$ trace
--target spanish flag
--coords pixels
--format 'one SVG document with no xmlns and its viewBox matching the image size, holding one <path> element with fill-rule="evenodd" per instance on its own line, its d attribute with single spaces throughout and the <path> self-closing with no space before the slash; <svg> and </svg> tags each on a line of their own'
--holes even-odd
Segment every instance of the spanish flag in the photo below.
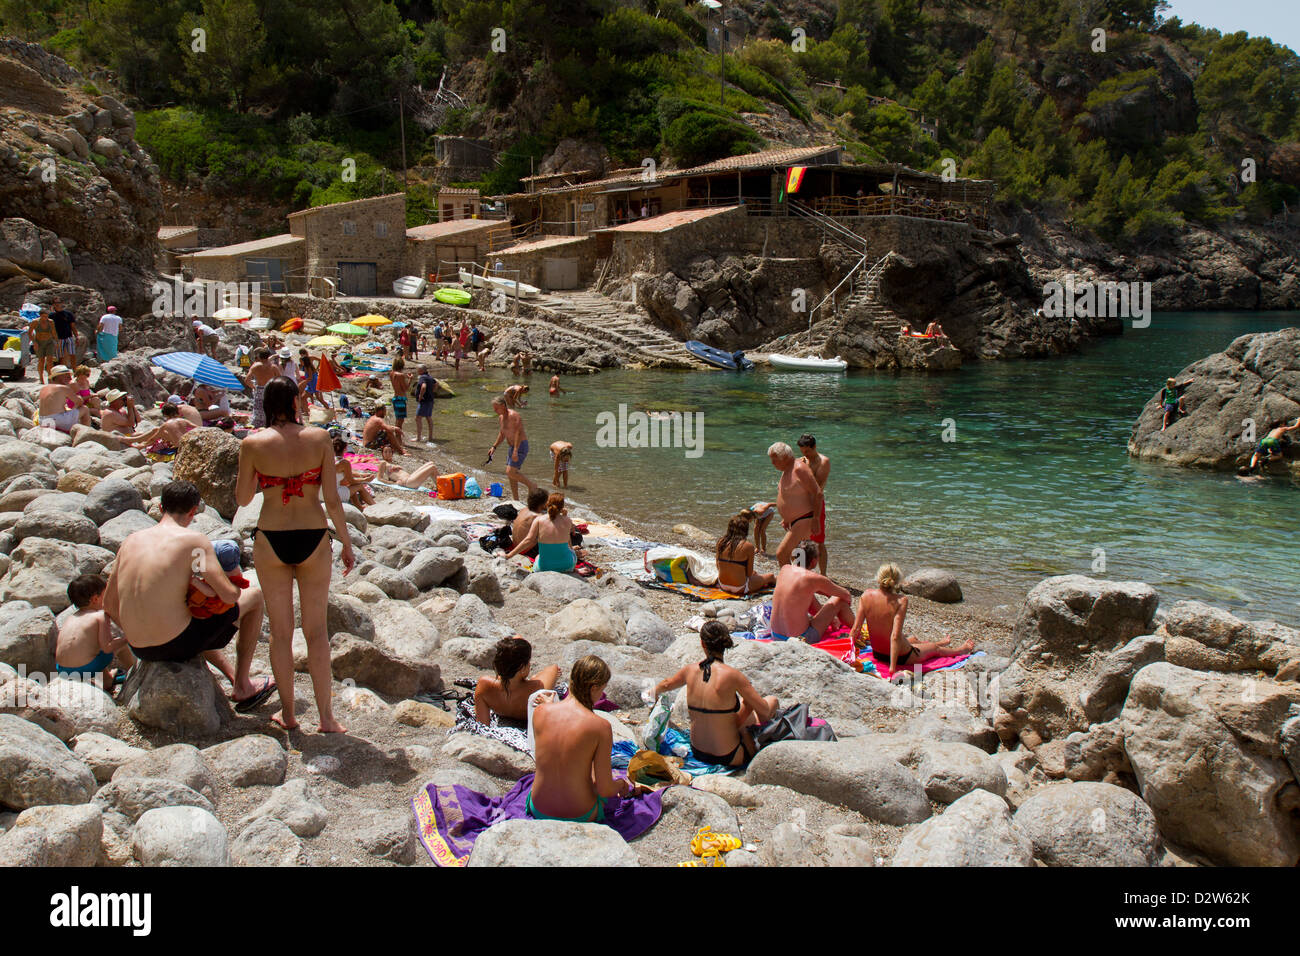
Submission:
<svg viewBox="0 0 1300 956">
<path fill-rule="evenodd" d="M 798 192 L 807 168 L 806 166 L 794 166 L 788 170 L 786 179 L 785 192 L 789 195 L 793 195 Z"/>
</svg>

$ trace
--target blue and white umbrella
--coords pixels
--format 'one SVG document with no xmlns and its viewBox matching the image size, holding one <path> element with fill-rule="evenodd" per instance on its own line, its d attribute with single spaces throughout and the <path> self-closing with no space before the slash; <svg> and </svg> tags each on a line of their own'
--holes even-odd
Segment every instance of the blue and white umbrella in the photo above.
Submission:
<svg viewBox="0 0 1300 956">
<path fill-rule="evenodd" d="M 222 388 L 243 391 L 243 386 L 235 375 L 221 363 L 206 355 L 190 352 L 174 352 L 152 357 L 152 363 L 160 368 L 191 379 L 201 384 Z"/>
</svg>

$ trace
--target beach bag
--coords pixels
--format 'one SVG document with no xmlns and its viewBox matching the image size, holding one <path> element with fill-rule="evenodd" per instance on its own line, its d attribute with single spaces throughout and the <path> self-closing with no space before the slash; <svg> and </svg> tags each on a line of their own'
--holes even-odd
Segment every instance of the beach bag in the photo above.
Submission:
<svg viewBox="0 0 1300 956">
<path fill-rule="evenodd" d="M 480 547 L 486 552 L 490 552 L 499 549 L 507 551 L 513 549 L 512 532 L 511 526 L 507 525 L 481 536 L 479 540 Z"/>
<path fill-rule="evenodd" d="M 512 504 L 502 504 L 492 508 L 492 513 L 497 517 L 507 521 L 514 521 L 518 516 L 519 512 Z"/>
<path fill-rule="evenodd" d="M 667 757 L 657 752 L 649 750 L 640 750 L 630 759 L 627 769 L 627 777 L 631 781 L 652 787 L 665 784 L 672 784 L 689 786 L 692 781 L 692 776 L 679 768 L 683 760 L 678 757 Z"/>
<path fill-rule="evenodd" d="M 660 696 L 656 701 L 643 728 L 643 739 L 645 748 L 657 752 L 662 738 L 669 724 L 671 713 L 671 701 L 667 694 Z"/>
<path fill-rule="evenodd" d="M 468 499 L 477 499 L 482 497 L 482 490 L 474 477 L 468 477 L 464 483 L 464 497 Z"/>
<path fill-rule="evenodd" d="M 498 498 L 502 497 L 504 492 L 502 484 L 494 482 L 489 486 L 489 495 Z"/>
<path fill-rule="evenodd" d="M 465 490 L 466 476 L 462 473 L 443 475 L 438 476 L 436 483 L 438 497 L 444 500 L 459 500 L 465 498 Z"/>
<path fill-rule="evenodd" d="M 689 570 L 690 566 L 689 559 L 683 555 L 673 557 L 657 558 L 648 562 L 649 568 L 658 580 L 667 582 L 690 583 Z"/>
<path fill-rule="evenodd" d="M 837 738 L 829 724 L 821 719 L 811 718 L 807 704 L 795 704 L 787 708 L 759 727 L 754 734 L 754 740 L 759 749 L 776 742 L 788 740 L 835 742 Z"/>
</svg>

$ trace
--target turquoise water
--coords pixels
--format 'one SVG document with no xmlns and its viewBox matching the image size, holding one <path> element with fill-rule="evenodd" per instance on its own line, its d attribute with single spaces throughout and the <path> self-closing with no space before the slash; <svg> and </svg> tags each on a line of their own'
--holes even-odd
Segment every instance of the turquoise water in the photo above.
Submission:
<svg viewBox="0 0 1300 956">
<path fill-rule="evenodd" d="M 545 484 L 551 479 L 546 445 L 560 438 L 575 442 L 571 497 L 603 514 L 661 529 L 683 521 L 720 534 L 729 515 L 756 500 L 774 500 L 778 475 L 764 454 L 769 444 L 811 431 L 833 465 L 827 492 L 831 573 L 861 583 L 886 558 L 906 569 L 931 564 L 955 570 L 975 601 L 1018 603 L 1025 591 L 1046 576 L 1071 572 L 1148 581 L 1167 603 L 1191 596 L 1246 614 L 1300 625 L 1297 560 L 1300 490 L 1281 479 L 1245 484 L 1232 476 L 1133 462 L 1125 452 L 1132 421 L 1165 378 L 1243 334 L 1298 324 L 1296 313 L 1169 313 L 1155 315 L 1149 328 L 1093 344 L 1081 355 L 1055 360 L 981 363 L 947 376 L 858 372 L 845 376 L 760 372 L 750 374 L 619 371 L 563 380 L 572 393 L 552 399 L 546 393 L 547 375 L 532 374 L 533 399 L 524 414 L 533 452 L 524 470 Z M 704 412 L 704 454 L 694 459 L 673 448 L 596 448 L 597 416 L 622 404 L 635 408 Z M 514 380 L 508 373 L 447 372 L 460 394 L 442 405 L 436 422 L 446 451 L 478 467 L 495 433 L 495 419 L 467 418 L 465 409 L 488 411 L 489 393 Z M 504 452 L 487 470 L 503 474 Z M 779 525 L 769 529 L 770 549 L 779 541 Z M 956 440 L 942 441 L 946 419 Z"/>
</svg>

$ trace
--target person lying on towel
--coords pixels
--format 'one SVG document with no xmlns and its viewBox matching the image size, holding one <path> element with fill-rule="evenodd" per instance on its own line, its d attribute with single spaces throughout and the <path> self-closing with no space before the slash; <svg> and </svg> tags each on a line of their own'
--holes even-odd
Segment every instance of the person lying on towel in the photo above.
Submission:
<svg viewBox="0 0 1300 956">
<path fill-rule="evenodd" d="M 881 564 L 876 576 L 877 588 L 865 591 L 859 600 L 857 611 L 850 633 L 855 648 L 860 649 L 870 644 L 873 655 L 878 661 L 889 663 L 890 673 L 916 665 L 936 656 L 958 656 L 973 652 L 974 642 L 969 640 L 957 647 L 951 646 L 951 637 L 946 637 L 937 642 L 914 641 L 902 633 L 909 599 L 898 590 L 903 575 L 895 564 Z"/>
<path fill-rule="evenodd" d="M 697 664 L 688 664 L 654 688 L 654 697 L 685 685 L 691 726 L 691 744 L 693 755 L 702 762 L 735 767 L 746 766 L 757 751 L 752 729 L 776 715 L 780 701 L 774 696 L 762 697 L 744 674 L 723 662 L 725 651 L 735 646 L 725 624 L 712 619 L 702 626 L 700 633 L 704 659 Z"/>
<path fill-rule="evenodd" d="M 605 797 L 628 797 L 648 792 L 647 788 L 613 776 L 611 764 L 612 728 L 607 721 L 593 712 L 593 705 L 600 697 L 611 676 L 608 665 L 599 657 L 588 655 L 575 662 L 570 675 L 568 697 L 562 701 L 538 704 L 533 713 L 532 720 L 537 770 L 526 805 L 528 814 L 535 819 L 605 823 Z"/>
<path fill-rule="evenodd" d="M 810 568 L 816 563 L 819 545 L 806 539 L 792 552 L 791 563 L 781 567 L 777 577 L 772 604 L 771 625 L 772 637 L 776 640 L 801 639 L 810 644 L 822 640 L 828 628 L 837 619 L 847 627 L 852 623 L 851 592 Z M 816 595 L 828 597 L 824 604 L 817 602 Z"/>
</svg>

